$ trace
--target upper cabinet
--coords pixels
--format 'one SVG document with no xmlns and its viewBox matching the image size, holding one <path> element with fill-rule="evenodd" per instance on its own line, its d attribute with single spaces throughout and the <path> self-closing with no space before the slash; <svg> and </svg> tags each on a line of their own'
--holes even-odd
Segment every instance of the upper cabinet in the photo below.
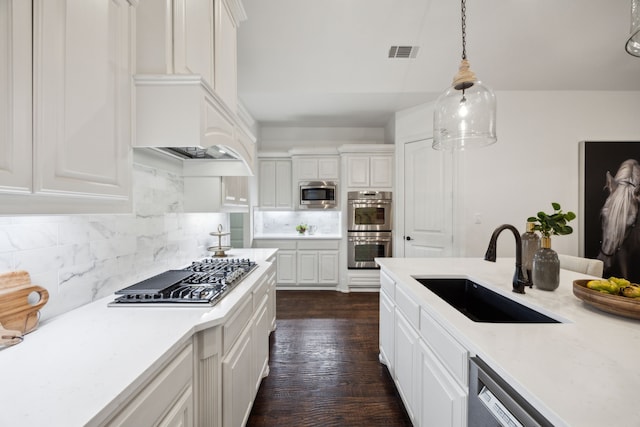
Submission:
<svg viewBox="0 0 640 427">
<path fill-rule="evenodd" d="M 336 154 L 335 156 L 293 156 L 293 166 L 296 186 L 298 181 L 339 181 L 339 172 L 340 166 L 339 158 Z"/>
<path fill-rule="evenodd" d="M 347 145 L 340 148 L 343 158 L 343 166 L 347 189 L 348 188 L 392 189 L 393 185 L 393 169 L 394 159 L 393 155 L 394 149 L 394 145 Z"/>
<path fill-rule="evenodd" d="M 0 84 L 7 95 L 0 100 L 0 120 L 3 129 L 10 129 L 0 137 L 0 193 L 3 193 L 0 213 L 57 213 L 122 211 L 130 209 L 131 167 L 131 32 L 134 9 L 128 0 L 99 0 L 88 2 L 62 0 L 2 1 L 0 8 L 2 39 L 8 42 L 0 44 L 0 52 L 6 71 L 0 74 Z"/>
<path fill-rule="evenodd" d="M 288 210 L 293 209 L 292 174 L 292 161 L 287 158 L 263 158 L 259 160 L 259 179 L 258 183 L 259 187 L 259 207 L 269 209 L 283 209 Z"/>
<path fill-rule="evenodd" d="M 214 146 L 223 146 L 228 153 L 232 152 L 244 162 L 249 170 L 238 175 L 253 173 L 255 158 L 255 138 L 245 136 L 248 128 L 239 114 L 237 95 L 237 27 L 246 17 L 242 4 L 237 0 L 180 0 L 164 1 L 142 0 L 138 8 L 136 24 L 137 34 L 137 59 L 135 80 L 136 92 L 136 133 L 134 147 L 199 147 L 205 149 Z"/>
<path fill-rule="evenodd" d="M 32 102 L 32 57 L 31 53 L 32 39 L 31 25 L 32 21 L 32 9 L 30 1 L 14 0 L 0 2 L 0 63 L 4 64 L 0 73 L 0 111 L 0 149 L 0 192 L 30 193 L 32 188 Z"/>
<path fill-rule="evenodd" d="M 242 5 L 237 0 L 178 0 L 166 1 L 142 0 L 137 10 L 137 55 L 136 74 L 167 75 L 199 75 L 203 82 L 220 97 L 231 111 L 236 112 L 237 96 L 237 28 L 240 22 L 247 19 Z"/>
</svg>

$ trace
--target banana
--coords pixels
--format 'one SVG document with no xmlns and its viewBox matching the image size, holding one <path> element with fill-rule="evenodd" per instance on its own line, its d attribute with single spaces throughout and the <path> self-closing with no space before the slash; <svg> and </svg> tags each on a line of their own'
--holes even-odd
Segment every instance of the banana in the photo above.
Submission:
<svg viewBox="0 0 640 427">
<path fill-rule="evenodd" d="M 619 291 L 619 286 L 615 283 L 605 279 L 600 280 L 592 280 L 587 283 L 587 288 L 598 291 L 604 293 L 617 295 Z"/>
<path fill-rule="evenodd" d="M 634 284 L 630 284 L 632 285 L 623 288 L 622 291 L 622 295 L 626 297 L 633 298 L 639 298 L 640 296 L 640 286 Z"/>
</svg>

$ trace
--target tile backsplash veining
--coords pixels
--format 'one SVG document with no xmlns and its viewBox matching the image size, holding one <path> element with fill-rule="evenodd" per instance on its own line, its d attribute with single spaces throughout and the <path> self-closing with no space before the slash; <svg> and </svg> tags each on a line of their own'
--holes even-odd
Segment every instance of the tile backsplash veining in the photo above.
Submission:
<svg viewBox="0 0 640 427">
<path fill-rule="evenodd" d="M 229 220 L 227 213 L 184 213 L 182 208 L 183 180 L 179 175 L 134 163 L 133 180 L 134 214 L 76 215 L 44 215 L 0 216 L 0 273 L 15 270 L 27 270 L 33 283 L 46 288 L 50 295 L 49 302 L 41 309 L 42 321 L 108 295 L 121 288 L 168 269 L 181 267 L 196 259 L 209 255 L 207 248 L 214 244 L 214 237 L 209 235 L 220 224 L 228 230 Z"/>
</svg>

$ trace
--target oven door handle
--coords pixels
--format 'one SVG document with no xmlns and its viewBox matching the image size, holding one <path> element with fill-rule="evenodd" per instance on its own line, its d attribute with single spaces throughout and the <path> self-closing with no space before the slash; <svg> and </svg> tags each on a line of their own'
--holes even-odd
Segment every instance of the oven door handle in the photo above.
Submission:
<svg viewBox="0 0 640 427">
<path fill-rule="evenodd" d="M 356 237 L 350 237 L 352 238 L 348 238 L 348 241 L 357 243 L 362 242 L 378 242 L 382 243 L 389 242 L 392 240 L 388 238 L 376 238 Z"/>
</svg>

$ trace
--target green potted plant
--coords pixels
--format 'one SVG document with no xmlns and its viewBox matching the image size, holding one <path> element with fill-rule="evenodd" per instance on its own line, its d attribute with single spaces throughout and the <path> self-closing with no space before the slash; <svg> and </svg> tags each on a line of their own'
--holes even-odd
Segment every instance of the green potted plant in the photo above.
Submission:
<svg viewBox="0 0 640 427">
<path fill-rule="evenodd" d="M 541 233 L 540 247 L 535 253 L 533 258 L 532 275 L 532 281 L 533 285 L 540 289 L 547 290 L 555 290 L 559 285 L 559 272 L 560 266 L 557 253 L 551 247 L 551 235 L 567 235 L 573 233 L 573 228 L 566 223 L 576 219 L 576 215 L 573 211 L 563 212 L 559 203 L 552 202 L 553 213 L 538 212 L 536 216 L 529 217 L 526 221 L 534 224 L 533 230 Z"/>
<path fill-rule="evenodd" d="M 300 224 L 296 226 L 296 231 L 300 234 L 302 235 L 303 234 L 306 232 L 308 227 L 307 224 Z"/>
</svg>

